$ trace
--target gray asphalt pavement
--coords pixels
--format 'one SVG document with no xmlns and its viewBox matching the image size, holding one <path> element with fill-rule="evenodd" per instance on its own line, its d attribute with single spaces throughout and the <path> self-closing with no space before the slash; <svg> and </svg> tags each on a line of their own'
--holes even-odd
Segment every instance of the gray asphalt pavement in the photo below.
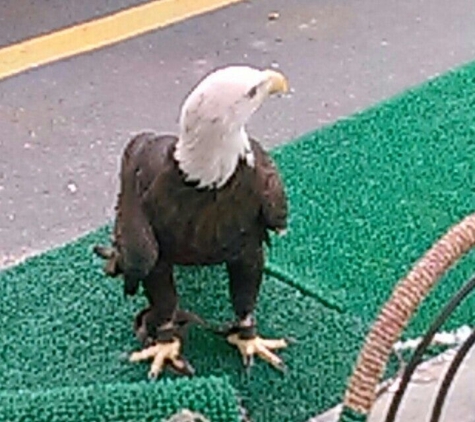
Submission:
<svg viewBox="0 0 475 422">
<path fill-rule="evenodd" d="M 134 6 L 148 2 L 145 0 L 104 0 L 96 1 L 48 0 L 1 0 L 0 5 L 0 47 L 12 44 L 82 22 L 92 20 Z"/>
</svg>

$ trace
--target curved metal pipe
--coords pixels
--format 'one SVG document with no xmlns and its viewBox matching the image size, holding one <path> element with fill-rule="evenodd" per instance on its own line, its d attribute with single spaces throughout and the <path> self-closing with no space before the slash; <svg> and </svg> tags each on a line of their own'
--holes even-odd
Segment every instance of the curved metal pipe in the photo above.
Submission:
<svg viewBox="0 0 475 422">
<path fill-rule="evenodd" d="M 413 355 L 403 373 L 399 387 L 392 400 L 386 417 L 385 422 L 394 422 L 402 399 L 412 376 L 417 366 L 422 359 L 424 353 L 427 349 L 436 333 L 452 313 L 458 306 L 468 295 L 471 291 L 475 289 L 475 276 L 473 276 L 452 298 L 443 309 L 432 324 L 415 350 Z"/>
<path fill-rule="evenodd" d="M 462 345 L 456 354 L 447 371 L 440 388 L 434 405 L 433 412 L 431 417 L 430 422 L 438 422 L 440 417 L 445 400 L 446 397 L 455 375 L 457 371 L 470 349 L 475 343 L 475 330 L 473 330 L 471 334 L 468 338 Z"/>
</svg>

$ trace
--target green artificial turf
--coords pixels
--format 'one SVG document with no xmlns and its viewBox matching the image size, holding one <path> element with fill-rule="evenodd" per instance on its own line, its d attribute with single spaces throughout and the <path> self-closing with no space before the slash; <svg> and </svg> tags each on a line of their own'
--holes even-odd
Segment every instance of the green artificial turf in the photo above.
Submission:
<svg viewBox="0 0 475 422">
<path fill-rule="evenodd" d="M 405 275 L 415 261 L 452 225 L 475 210 L 475 64 L 471 63 L 379 105 L 321 130 L 304 136 L 295 142 L 275 150 L 274 154 L 288 187 L 291 210 L 290 236 L 275 243 L 270 260 L 272 265 L 293 276 L 293 282 L 314 297 L 337 306 L 346 312 L 360 316 L 367 324 L 372 321 L 381 305 L 386 301 L 396 281 Z M 420 333 L 433 313 L 475 269 L 474 257 L 471 253 L 449 276 L 450 281 L 439 285 L 423 307 L 406 334 L 413 336 Z M 472 317 L 475 301 L 471 300 L 458 310 L 451 324 L 452 328 Z"/>
<path fill-rule="evenodd" d="M 367 420 L 367 416 L 354 411 L 352 409 L 344 407 L 339 418 L 338 422 L 364 422 Z"/>
<path fill-rule="evenodd" d="M 0 420 L 68 420 L 84 422 L 160 420 L 185 407 L 199 412 L 215 422 L 237 422 L 241 402 L 255 421 L 302 422 L 340 401 L 364 336 L 393 287 L 417 259 L 448 227 L 473 211 L 475 178 L 475 64 L 470 64 L 363 112 L 273 151 L 289 193 L 291 217 L 288 237 L 273 239 L 257 313 L 261 333 L 265 336 L 292 336 L 297 342 L 281 353 L 289 368 L 284 376 L 258 360 L 248 376 L 243 370 L 239 354 L 222 339 L 198 326 L 190 331 L 184 352 L 197 371 L 195 378 L 178 378 L 168 374 L 153 384 L 146 380 L 148 364 L 132 364 L 120 359 L 121 354 L 138 347 L 131 330 L 132 317 L 145 303 L 143 296 L 124 300 L 120 281 L 104 277 L 101 261 L 91 253 L 93 244 L 108 242 L 109 225 L 64 246 L 34 257 L 15 267 L 0 272 L 0 319 L 3 331 L 0 340 Z M 232 317 L 223 267 L 176 269 L 182 307 L 193 310 L 212 323 L 223 323 Z M 450 295 L 454 293 L 475 265 L 471 254 L 432 292 L 405 335 L 420 335 Z M 475 316 L 474 299 L 467 300 L 446 326 L 453 327 L 472 322 Z"/>
<path fill-rule="evenodd" d="M 259 362 L 247 376 L 243 369 L 240 355 L 219 336 L 199 327 L 190 330 L 184 352 L 197 371 L 197 377 L 166 388 L 159 381 L 155 390 L 146 380 L 149 364 L 130 364 L 121 359 L 123 353 L 138 347 L 131 330 L 132 316 L 146 304 L 144 297 L 124 300 L 120 281 L 103 277 L 102 263 L 91 254 L 92 246 L 108 239 L 109 227 L 105 227 L 63 247 L 52 250 L 0 274 L 1 298 L 0 313 L 4 330 L 0 339 L 0 384 L 5 393 L 0 395 L 0 406 L 11 421 L 22 420 L 24 414 L 32 415 L 36 408 L 31 403 L 43 403 L 46 409 L 40 420 L 77 410 L 94 397 L 94 406 L 105 410 L 86 412 L 78 421 L 115 421 L 117 409 L 125 409 L 124 422 L 131 414 L 138 420 L 146 420 L 151 411 L 149 399 L 156 394 L 156 415 L 162 416 L 185 407 L 199 412 L 217 422 L 237 421 L 239 399 L 252 413 L 254 420 L 267 421 L 274 417 L 278 420 L 307 419 L 316 409 L 328 407 L 341 391 L 341 383 L 334 383 L 334 375 L 348 376 L 365 328 L 358 319 L 341 315 L 271 276 L 266 276 L 259 305 L 260 330 L 267 336 L 290 336 L 297 342 L 283 354 L 289 368 L 286 376 Z M 180 268 L 177 272 L 182 307 L 193 310 L 214 324 L 230 321 L 232 314 L 227 289 L 227 279 L 223 267 L 207 268 Z M 335 334 L 342 341 L 338 344 L 334 343 Z M 17 397 L 19 388 L 26 391 Z M 165 379 L 177 378 L 166 374 Z"/>
<path fill-rule="evenodd" d="M 80 422 L 101 421 L 129 422 L 134 421 L 160 421 L 185 408 L 192 407 L 196 412 L 203 413 L 212 421 L 225 422 L 238 419 L 238 410 L 234 396 L 234 389 L 226 379 L 207 377 L 190 382 L 186 380 L 168 380 L 158 383 L 141 382 L 133 383 L 100 384 L 85 386 L 71 386 L 38 390 L 0 392 L 0 421 L 30 420 L 37 422 L 55 422 L 76 421 Z"/>
</svg>

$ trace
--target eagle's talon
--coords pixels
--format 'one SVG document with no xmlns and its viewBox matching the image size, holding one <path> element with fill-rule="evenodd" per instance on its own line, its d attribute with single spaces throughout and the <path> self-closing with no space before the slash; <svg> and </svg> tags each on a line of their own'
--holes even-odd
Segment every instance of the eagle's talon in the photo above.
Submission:
<svg viewBox="0 0 475 422">
<path fill-rule="evenodd" d="M 252 355 L 243 355 L 243 363 L 246 369 L 249 370 L 254 364 L 254 356 Z"/>
<path fill-rule="evenodd" d="M 158 375 L 159 374 L 155 374 L 150 370 L 147 375 L 147 376 L 150 382 L 151 381 L 155 381 L 157 379 Z"/>
<path fill-rule="evenodd" d="M 104 272 L 109 276 L 114 277 L 118 276 L 121 272 L 119 264 L 119 254 L 115 247 L 110 247 L 99 245 L 95 245 L 93 248 L 93 252 L 99 257 L 106 261 L 103 268 Z"/>
<path fill-rule="evenodd" d="M 130 357 L 130 352 L 124 351 L 125 352 L 121 352 L 118 354 L 118 358 L 119 362 L 128 362 Z"/>
<path fill-rule="evenodd" d="M 238 333 L 233 333 L 228 336 L 227 339 L 229 343 L 236 346 L 242 355 L 244 364 L 248 370 L 253 363 L 254 356 L 256 355 L 270 364 L 277 369 L 282 371 L 286 371 L 286 367 L 282 359 L 276 354 L 272 352 L 272 350 L 284 348 L 288 346 L 288 342 L 283 339 L 264 339 L 257 336 L 250 339 L 242 339 Z"/>
<path fill-rule="evenodd" d="M 148 379 L 156 379 L 163 370 L 168 365 L 176 372 L 181 375 L 194 375 L 194 370 L 192 367 L 180 354 L 181 342 L 178 338 L 174 338 L 171 342 L 159 342 L 154 344 L 139 351 L 131 353 L 129 357 L 129 362 L 140 362 L 140 361 L 152 359 L 151 366 L 148 375 Z"/>
<path fill-rule="evenodd" d="M 179 375 L 188 376 L 192 376 L 195 374 L 195 370 L 187 360 L 181 356 L 179 358 L 175 360 L 170 362 L 170 367 L 173 371 Z"/>
</svg>

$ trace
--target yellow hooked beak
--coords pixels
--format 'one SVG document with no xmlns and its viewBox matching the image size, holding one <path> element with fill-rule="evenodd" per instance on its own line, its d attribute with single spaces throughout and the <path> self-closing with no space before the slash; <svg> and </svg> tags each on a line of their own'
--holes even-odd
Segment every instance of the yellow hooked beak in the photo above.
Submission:
<svg viewBox="0 0 475 422">
<path fill-rule="evenodd" d="M 269 94 L 282 93 L 287 93 L 289 89 L 289 85 L 287 79 L 283 74 L 272 69 L 268 69 L 263 71 L 267 80 L 269 81 L 269 86 L 268 90 Z"/>
</svg>

